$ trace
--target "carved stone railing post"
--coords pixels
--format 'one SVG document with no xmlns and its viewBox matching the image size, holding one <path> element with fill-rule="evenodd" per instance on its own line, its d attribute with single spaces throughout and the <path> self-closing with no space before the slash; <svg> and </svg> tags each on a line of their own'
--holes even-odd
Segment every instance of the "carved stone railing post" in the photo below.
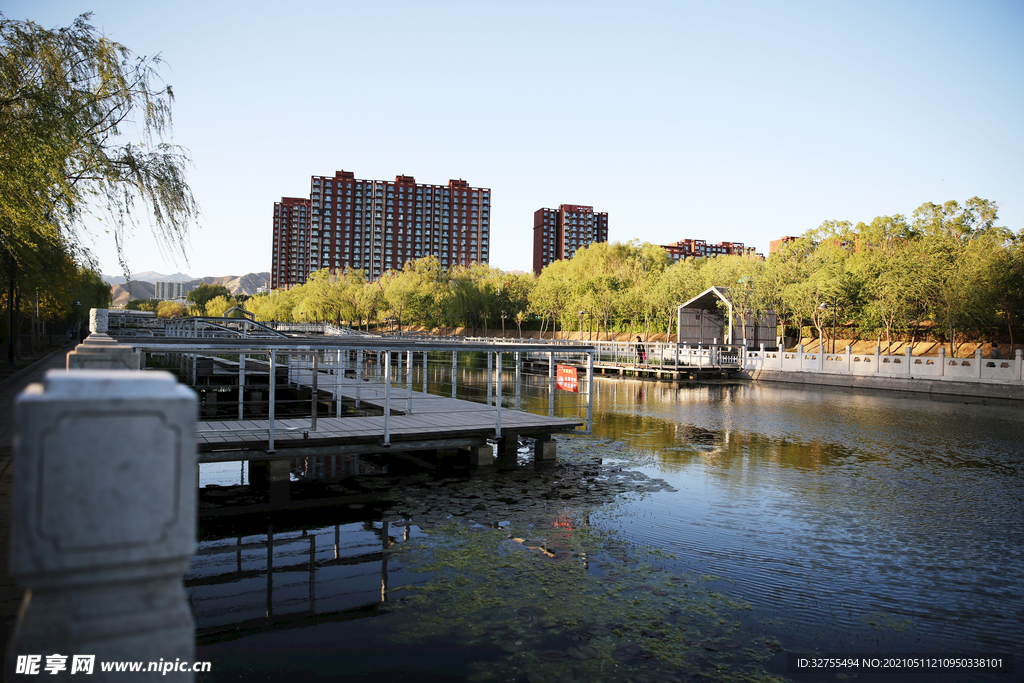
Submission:
<svg viewBox="0 0 1024 683">
<path fill-rule="evenodd" d="M 43 383 L 31 385 L 17 398 L 10 560 L 11 574 L 26 593 L 7 654 L 8 679 L 18 655 L 67 655 L 68 676 L 74 655 L 95 655 L 94 680 L 123 680 L 125 674 L 100 671 L 100 661 L 194 661 L 194 627 L 182 580 L 195 545 L 198 471 L 195 437 L 197 406 L 195 392 L 178 384 L 170 373 L 108 370 L 48 371 Z M 181 681 L 192 681 L 192 674 L 172 671 L 166 677 Z"/>
<path fill-rule="evenodd" d="M 107 335 L 108 325 L 108 309 L 90 309 L 90 336 L 67 355 L 67 369 L 114 369 L 139 370 L 141 366 L 141 356 L 132 346 L 121 344 Z"/>
</svg>

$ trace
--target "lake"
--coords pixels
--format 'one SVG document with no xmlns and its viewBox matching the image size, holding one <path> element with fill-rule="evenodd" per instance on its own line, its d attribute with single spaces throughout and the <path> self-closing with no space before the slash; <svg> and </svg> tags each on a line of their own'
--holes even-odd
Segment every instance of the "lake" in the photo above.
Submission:
<svg viewBox="0 0 1024 683">
<path fill-rule="evenodd" d="M 276 680 L 291 676 L 398 681 L 547 681 L 830 680 L 1019 680 L 1024 642 L 1024 415 L 1018 403 L 937 401 L 915 395 L 738 382 L 670 383 L 596 378 L 593 434 L 559 438 L 557 465 L 533 467 L 525 444 L 519 467 L 503 470 L 385 473 L 371 458 L 293 462 L 293 479 L 323 479 L 340 494 L 359 495 L 362 502 L 259 519 L 204 521 L 185 587 L 197 622 L 198 658 L 213 660 L 213 671 L 199 680 Z M 956 669 L 904 660 L 902 670 L 793 669 L 795 656 L 970 658 L 996 667 Z M 239 462 L 202 466 L 201 484 L 237 484 L 247 476 Z"/>
</svg>

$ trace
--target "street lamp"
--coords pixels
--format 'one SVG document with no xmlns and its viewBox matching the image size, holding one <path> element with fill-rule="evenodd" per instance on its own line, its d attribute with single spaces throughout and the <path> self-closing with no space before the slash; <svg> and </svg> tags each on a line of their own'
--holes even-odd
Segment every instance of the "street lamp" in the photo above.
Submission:
<svg viewBox="0 0 1024 683">
<path fill-rule="evenodd" d="M 832 307 L 833 315 L 832 336 L 831 343 L 831 353 L 834 354 L 835 352 L 836 329 L 837 323 L 837 302 L 838 298 L 837 295 L 833 297 L 833 303 Z M 828 310 L 829 306 L 825 303 L 822 303 L 819 307 L 820 310 Z"/>
</svg>

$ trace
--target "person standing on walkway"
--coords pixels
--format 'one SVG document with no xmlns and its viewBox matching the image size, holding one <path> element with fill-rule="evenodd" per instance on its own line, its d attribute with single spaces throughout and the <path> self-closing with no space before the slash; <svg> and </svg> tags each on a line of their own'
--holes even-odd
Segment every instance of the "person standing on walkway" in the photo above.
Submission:
<svg viewBox="0 0 1024 683">
<path fill-rule="evenodd" d="M 1001 353 L 997 343 L 993 342 L 991 346 L 990 359 L 1001 359 Z"/>
<path fill-rule="evenodd" d="M 640 336 L 637 336 L 636 339 L 637 344 L 635 349 L 638 362 L 642 364 L 646 362 L 646 350 L 643 344 Z"/>
</svg>

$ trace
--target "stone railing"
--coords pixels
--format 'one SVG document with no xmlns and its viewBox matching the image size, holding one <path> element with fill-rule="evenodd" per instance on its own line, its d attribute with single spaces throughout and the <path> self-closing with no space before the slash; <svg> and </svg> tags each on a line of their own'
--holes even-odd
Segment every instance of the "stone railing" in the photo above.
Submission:
<svg viewBox="0 0 1024 683">
<path fill-rule="evenodd" d="M 10 572 L 25 594 L 7 651 L 5 678 L 15 681 L 15 667 L 32 664 L 40 674 L 53 674 L 62 681 L 75 674 L 92 674 L 91 680 L 120 680 L 124 674 L 102 670 L 103 662 L 190 663 L 194 660 L 194 626 L 181 581 L 195 547 L 197 499 L 196 394 L 165 372 L 137 372 L 139 355 L 105 337 L 106 311 L 93 311 L 90 338 L 68 355 L 68 371 L 51 370 L 40 384 L 32 384 L 16 399 L 16 436 L 11 493 Z M 175 681 L 193 681 L 192 671 L 164 670 L 160 672 Z"/>
<path fill-rule="evenodd" d="M 796 351 L 783 351 L 747 350 L 744 355 L 744 370 L 751 371 L 805 372 L 859 376 L 869 376 L 991 383 L 1024 384 L 1024 352 L 1017 350 L 1013 359 L 1001 359 L 983 358 L 980 348 L 973 356 L 966 358 L 946 358 L 945 349 L 940 348 L 939 355 L 934 357 L 912 356 L 909 348 L 901 355 L 882 355 L 876 345 L 874 354 L 852 353 L 850 345 L 838 353 L 807 352 L 801 344 Z"/>
</svg>

